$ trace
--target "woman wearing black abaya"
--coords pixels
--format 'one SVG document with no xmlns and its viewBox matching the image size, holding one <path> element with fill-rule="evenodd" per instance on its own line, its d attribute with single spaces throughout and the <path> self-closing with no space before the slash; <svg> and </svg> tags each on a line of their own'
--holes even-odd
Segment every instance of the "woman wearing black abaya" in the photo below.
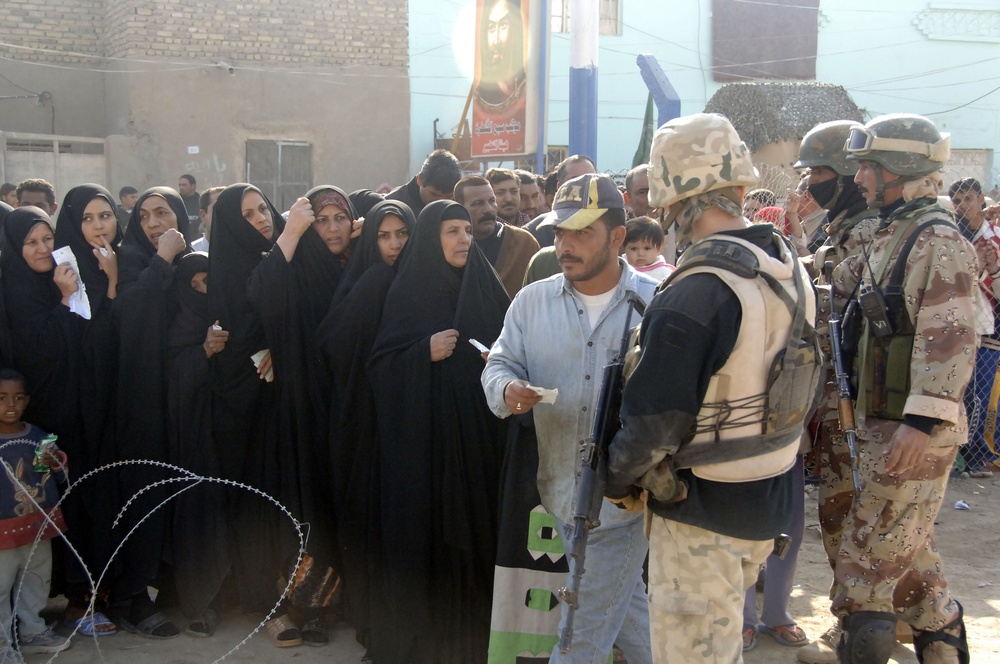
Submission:
<svg viewBox="0 0 1000 664">
<path fill-rule="evenodd" d="M 173 289 L 178 309 L 167 331 L 167 458 L 169 462 L 205 477 L 218 477 L 221 473 L 221 459 L 212 437 L 208 380 L 209 359 L 225 348 L 228 332 L 214 329 L 208 305 L 207 288 L 209 261 L 207 254 L 196 252 L 185 255 L 177 261 Z M 194 636 L 206 637 L 213 635 L 218 616 L 209 606 L 218 593 L 230 567 L 230 548 L 225 508 L 217 483 L 189 489 L 174 500 L 167 559 L 172 568 L 177 598 L 184 616 L 191 622 L 185 632 Z"/>
<path fill-rule="evenodd" d="M 9 327 L 6 316 L 6 309 L 3 303 L 2 289 L 0 289 L 0 365 L 7 366 L 13 366 L 13 361 Z M 3 226 L 7 216 L 13 209 L 13 208 L 0 200 L 0 237 L 2 237 Z"/>
<path fill-rule="evenodd" d="M 115 295 L 117 266 L 113 249 L 99 261 L 92 253 L 95 246 L 111 247 L 117 228 L 111 196 L 101 187 L 87 186 L 72 189 L 64 200 L 60 220 L 67 230 L 54 234 L 47 214 L 35 207 L 22 207 L 10 213 L 5 221 L 0 252 L 5 310 L 10 329 L 14 367 L 25 375 L 32 397 L 24 418 L 59 436 L 59 445 L 71 456 L 75 478 L 114 459 L 111 394 L 117 357 L 107 295 Z M 98 479 L 77 486 L 62 507 L 71 530 L 67 535 L 96 580 L 111 556 L 110 537 L 117 492 L 103 489 Z M 92 617 L 86 615 L 91 597 L 91 580 L 78 562 L 58 541 L 54 548 L 54 587 L 70 599 L 65 614 L 66 623 L 87 635 L 114 634 L 115 626 L 103 615 L 103 592 Z M 72 238 L 73 246 L 87 289 L 93 315 L 89 321 L 68 310 L 69 297 L 77 291 L 77 274 L 66 265 L 55 266 L 50 253 L 59 239 Z M 27 241 L 45 243 L 45 255 L 29 264 L 22 253 Z M 99 273 L 102 280 L 85 271 L 89 266 Z M 105 583 L 113 577 L 113 572 L 107 573 Z M 35 232 L 46 237 L 31 239 Z"/>
<path fill-rule="evenodd" d="M 489 636 L 498 506 L 497 493 L 506 426 L 489 411 L 479 381 L 484 359 L 468 341 L 473 338 L 489 346 L 499 336 L 509 299 L 493 269 L 472 241 L 470 216 L 463 206 L 449 201 L 433 202 L 422 211 L 389 292 L 369 365 L 375 400 L 381 446 L 382 529 L 394 633 L 385 650 L 385 662 L 485 662 Z"/>
<path fill-rule="evenodd" d="M 350 193 L 348 197 L 358 216 L 367 218 L 370 210 L 379 203 L 386 199 L 383 195 L 368 189 L 361 189 Z"/>
<path fill-rule="evenodd" d="M 212 245 L 209 257 L 209 272 L 212 276 L 208 288 L 209 315 L 229 334 L 225 347 L 209 359 L 209 377 L 213 439 L 219 451 L 223 475 L 261 490 L 280 500 L 274 470 L 286 452 L 277 445 L 277 391 L 273 382 L 272 363 L 269 350 L 259 314 L 247 296 L 251 275 L 269 253 L 286 225 L 281 215 L 257 188 L 244 183 L 229 186 L 221 192 L 213 210 Z M 297 537 L 284 516 L 269 502 L 249 492 L 234 490 L 229 499 L 234 574 L 243 609 L 254 612 L 269 612 L 279 597 L 276 587 L 278 571 L 288 547 L 293 547 Z M 285 615 L 278 615 L 267 627 L 273 642 L 279 645 L 299 645 L 302 637 Z M 255 369 L 254 355 L 260 361 Z"/>
<path fill-rule="evenodd" d="M 187 214 L 182 198 L 170 187 L 154 187 L 144 192 L 137 200 L 126 232 L 119 249 L 120 273 L 118 295 L 113 306 L 120 325 L 120 361 L 117 408 L 118 459 L 167 460 L 167 331 L 177 307 L 173 292 L 175 260 L 190 251 L 186 244 Z M 170 638 L 179 634 L 179 629 L 155 609 L 146 588 L 155 584 L 165 552 L 169 510 L 154 509 L 169 494 L 166 486 L 143 492 L 127 513 L 121 532 L 126 533 L 143 517 L 150 515 L 122 549 L 122 570 L 113 587 L 112 600 L 129 610 L 119 621 L 130 631 L 156 638 Z M 119 475 L 121 494 L 126 500 L 169 474 L 164 469 L 140 464 Z"/>
<path fill-rule="evenodd" d="M 356 216 L 346 194 L 338 188 L 326 185 L 314 188 L 291 207 L 285 227 L 274 248 L 252 274 L 247 296 L 259 315 L 271 355 L 277 399 L 276 445 L 282 451 L 271 470 L 271 492 L 301 521 L 309 525 L 308 551 L 318 570 L 340 566 L 335 557 L 335 534 L 331 508 L 328 403 L 330 382 L 316 343 L 316 332 L 329 307 L 349 253 L 352 228 Z M 302 605 L 304 599 L 293 594 L 291 602 L 300 612 L 302 638 L 311 645 L 323 645 L 330 637 L 322 615 L 328 605 Z M 294 561 L 295 549 L 287 551 L 289 562 Z"/>
<path fill-rule="evenodd" d="M 113 196 L 103 186 L 88 184 L 70 189 L 60 206 L 54 246 L 71 248 L 79 267 L 79 276 L 86 290 L 91 312 L 90 320 L 80 318 L 81 333 L 74 339 L 75 375 L 57 375 L 56 380 L 65 389 L 75 390 L 83 443 L 83 458 L 74 454 L 74 473 L 77 478 L 89 470 L 116 461 L 115 409 L 118 362 L 118 327 L 112 312 L 112 302 L 117 298 L 119 275 L 116 248 L 123 238 L 117 220 L 118 210 Z M 96 580 L 113 550 L 113 521 L 118 501 L 117 488 L 105 473 L 73 489 L 78 506 L 70 505 L 72 499 L 64 506 L 71 530 L 69 538 L 75 545 L 81 540 L 92 553 L 82 555 Z M 69 586 L 65 591 L 69 604 L 65 616 L 72 624 L 83 617 L 90 581 L 74 560 L 69 560 L 67 570 Z M 110 633 L 115 627 L 102 616 L 94 616 L 96 633 Z M 103 582 L 109 587 L 122 560 L 119 555 Z M 83 528 L 73 525 L 77 509 L 85 513 Z M 103 587 L 99 594 L 103 602 L 105 595 Z M 87 634 L 89 625 L 84 623 L 83 633 Z"/>
<path fill-rule="evenodd" d="M 413 213 L 404 202 L 386 201 L 375 205 L 368 213 L 353 255 L 318 333 L 320 347 L 327 361 L 333 381 L 330 405 L 330 449 L 332 458 L 333 502 L 351 622 L 355 628 L 358 641 L 367 647 L 374 661 L 380 661 L 378 646 L 386 641 L 382 635 L 396 627 L 389 624 L 385 609 L 386 598 L 381 585 L 384 575 L 381 550 L 381 530 L 379 516 L 379 448 L 374 401 L 366 366 L 380 321 L 387 292 L 396 272 L 395 266 L 415 224 Z"/>
</svg>

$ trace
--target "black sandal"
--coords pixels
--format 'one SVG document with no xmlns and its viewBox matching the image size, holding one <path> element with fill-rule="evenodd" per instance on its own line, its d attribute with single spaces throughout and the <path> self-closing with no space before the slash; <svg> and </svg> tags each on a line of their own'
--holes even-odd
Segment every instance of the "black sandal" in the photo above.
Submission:
<svg viewBox="0 0 1000 664">
<path fill-rule="evenodd" d="M 957 650 L 960 664 L 970 664 L 970 659 L 966 629 L 963 618 L 964 612 L 961 604 L 957 602 L 959 609 L 958 617 L 940 630 L 932 631 L 914 630 L 914 649 L 919 663 L 923 664 L 923 652 L 926 647 L 935 642 L 939 641 L 953 647 Z M 955 629 L 956 625 L 959 629 L 959 635 L 950 634 L 944 630 Z"/>
<path fill-rule="evenodd" d="M 324 646 L 328 644 L 330 639 L 330 632 L 323 617 L 309 619 L 301 628 L 302 642 L 306 645 L 316 647 Z"/>
<path fill-rule="evenodd" d="M 194 621 L 185 629 L 185 633 L 192 637 L 201 638 L 207 638 L 214 635 L 219 619 L 218 613 L 212 609 L 207 609 L 200 619 Z"/>
</svg>

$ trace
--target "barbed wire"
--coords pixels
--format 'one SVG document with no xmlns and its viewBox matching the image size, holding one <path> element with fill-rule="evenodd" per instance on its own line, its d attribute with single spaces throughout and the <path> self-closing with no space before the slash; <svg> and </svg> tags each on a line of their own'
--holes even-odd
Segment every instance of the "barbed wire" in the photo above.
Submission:
<svg viewBox="0 0 1000 664">
<path fill-rule="evenodd" d="M 130 537 L 155 513 L 188 490 L 204 483 L 215 484 L 247 491 L 260 497 L 274 505 L 291 521 L 299 541 L 297 556 L 284 588 L 277 602 L 251 632 L 227 652 L 212 662 L 216 664 L 225 660 L 243 646 L 266 625 L 278 610 L 283 599 L 289 594 L 306 551 L 307 537 L 303 530 L 309 525 L 298 521 L 286 506 L 276 499 L 260 489 L 231 479 L 202 476 L 176 465 L 155 460 L 129 459 L 115 462 L 101 466 L 86 473 L 74 482 L 70 482 L 55 505 L 48 511 L 38 504 L 31 492 L 20 480 L 7 462 L 3 464 L 8 477 L 24 494 L 45 520 L 58 534 L 86 574 L 91 586 L 91 599 L 83 617 L 93 617 L 97 595 L 96 591 L 111 565 Z M 128 499 L 116 516 L 112 527 L 116 529 L 127 511 L 139 497 L 159 487 L 178 482 L 191 482 L 161 501 L 138 520 L 124 536 L 107 562 L 96 583 L 92 573 L 80 554 L 52 518 L 76 487 L 106 471 L 134 465 L 151 466 L 179 473 L 183 477 L 168 477 L 148 484 Z M 25 563 L 27 567 L 48 527 L 38 529 Z M 0 445 L 0 451 L 11 445 L 18 444 L 35 446 L 37 442 L 22 438 L 13 440 Z M 23 582 L 22 574 L 12 604 L 15 611 Z M 82 625 L 78 621 L 72 632 L 65 638 L 70 639 L 78 633 Z M 104 658 L 100 650 L 100 639 L 94 638 L 93 642 L 103 662 Z M 53 662 L 61 653 L 55 653 L 47 662 Z"/>
</svg>

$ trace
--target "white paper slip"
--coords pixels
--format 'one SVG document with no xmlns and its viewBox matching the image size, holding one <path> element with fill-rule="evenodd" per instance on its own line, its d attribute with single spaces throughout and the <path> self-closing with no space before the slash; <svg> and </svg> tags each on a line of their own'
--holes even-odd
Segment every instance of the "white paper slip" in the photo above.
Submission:
<svg viewBox="0 0 1000 664">
<path fill-rule="evenodd" d="M 70 311 L 85 319 L 90 320 L 92 315 L 90 303 L 85 286 L 80 276 L 80 271 L 77 259 L 69 246 L 56 249 L 52 252 L 52 257 L 56 265 L 67 264 L 72 268 L 77 275 L 77 282 L 78 290 L 69 297 L 69 307 Z"/>
<path fill-rule="evenodd" d="M 269 353 L 269 349 L 264 349 L 254 353 L 251 357 L 255 367 L 258 368 L 264 357 Z M 273 366 L 263 378 L 268 382 L 273 382 L 274 379 Z"/>
<path fill-rule="evenodd" d="M 550 389 L 529 385 L 527 387 L 542 397 L 540 403 L 553 404 L 556 402 L 559 392 L 558 388 Z"/>
<path fill-rule="evenodd" d="M 489 352 L 489 348 L 477 340 L 470 337 L 469 343 L 482 353 Z"/>
</svg>

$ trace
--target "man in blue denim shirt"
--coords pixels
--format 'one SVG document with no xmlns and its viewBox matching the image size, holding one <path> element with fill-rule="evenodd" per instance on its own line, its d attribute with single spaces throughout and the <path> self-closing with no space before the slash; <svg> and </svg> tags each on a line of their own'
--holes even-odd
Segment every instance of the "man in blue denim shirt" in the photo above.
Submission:
<svg viewBox="0 0 1000 664">
<path fill-rule="evenodd" d="M 500 418 L 533 410 L 538 444 L 538 488 L 544 507 L 556 518 L 560 537 L 566 542 L 570 533 L 582 441 L 590 435 L 604 366 L 619 349 L 629 305 L 625 296 L 633 291 L 645 302 L 651 301 L 657 282 L 636 272 L 617 256 L 625 236 L 625 200 L 607 175 L 586 174 L 570 180 L 561 186 L 554 202 L 555 247 L 563 273 L 523 288 L 510 306 L 500 338 L 494 344 L 481 380 L 492 411 Z M 590 533 L 587 551 L 587 572 L 582 581 L 574 627 L 574 640 L 569 654 L 552 653 L 552 664 L 605 662 L 615 642 L 625 653 L 630 664 L 651 663 L 647 598 L 641 575 L 648 544 L 643 534 L 642 515 L 621 510 L 605 501 L 600 514 L 601 525 Z M 557 403 L 536 406 L 541 399 L 529 386 L 559 389 Z"/>
</svg>

